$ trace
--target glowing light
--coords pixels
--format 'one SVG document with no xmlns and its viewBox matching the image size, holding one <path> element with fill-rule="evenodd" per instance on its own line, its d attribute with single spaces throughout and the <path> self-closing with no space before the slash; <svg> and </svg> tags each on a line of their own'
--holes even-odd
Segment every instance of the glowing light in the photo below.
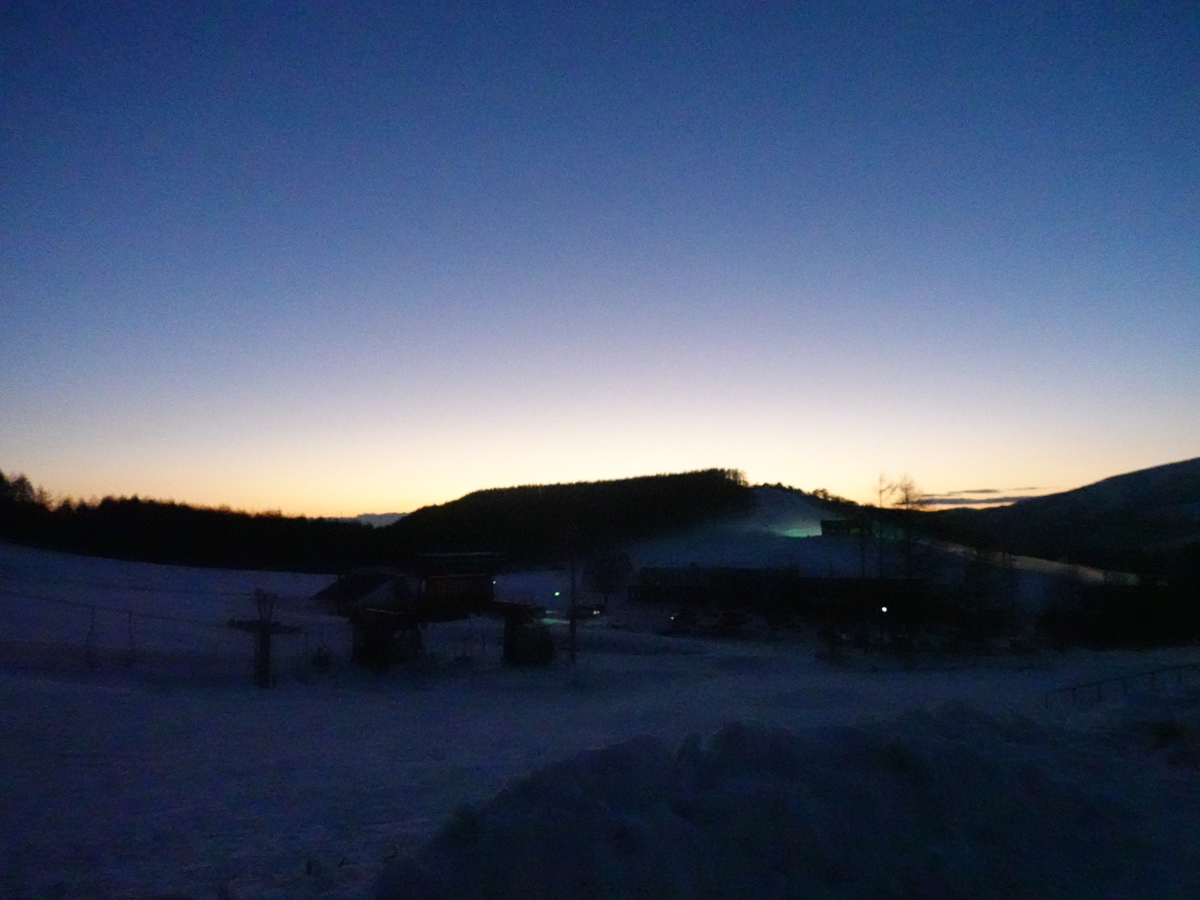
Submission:
<svg viewBox="0 0 1200 900">
<path fill-rule="evenodd" d="M 881 606 L 881 611 L 885 613 L 888 611 L 886 606 L 882 607 Z"/>
</svg>

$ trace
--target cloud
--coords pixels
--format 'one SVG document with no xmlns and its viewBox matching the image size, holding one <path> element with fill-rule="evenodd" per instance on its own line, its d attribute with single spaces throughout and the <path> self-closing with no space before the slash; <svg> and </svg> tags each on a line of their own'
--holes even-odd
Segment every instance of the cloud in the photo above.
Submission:
<svg viewBox="0 0 1200 900">
<path fill-rule="evenodd" d="M 941 494 L 928 495 L 923 499 L 927 505 L 946 507 L 969 507 L 1007 505 L 1036 495 L 1041 489 L 1034 487 L 994 489 L 993 488 L 960 490 Z"/>
<path fill-rule="evenodd" d="M 1024 495 L 990 497 L 986 499 L 975 499 L 958 496 L 942 495 L 944 496 L 927 496 L 923 498 L 924 504 L 932 506 L 989 506 L 1010 504 L 1028 498 Z"/>
</svg>

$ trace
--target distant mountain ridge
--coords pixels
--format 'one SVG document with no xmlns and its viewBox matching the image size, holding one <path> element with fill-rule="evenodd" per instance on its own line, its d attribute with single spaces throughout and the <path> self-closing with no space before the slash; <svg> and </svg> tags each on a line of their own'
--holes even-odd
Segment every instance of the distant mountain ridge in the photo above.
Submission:
<svg viewBox="0 0 1200 900">
<path fill-rule="evenodd" d="M 1024 511 L 1035 510 L 1043 513 L 1059 511 L 1092 514 L 1106 510 L 1163 509 L 1200 504 L 1200 457 L 1193 459 L 1157 466 L 1107 478 L 1085 486 L 1067 491 L 1019 500 L 1013 506 Z"/>
<path fill-rule="evenodd" d="M 1011 505 L 982 510 L 956 509 L 928 513 L 927 520 L 932 530 L 939 535 L 979 546 L 992 546 L 1025 555 L 1133 571 L 1162 572 L 1176 566 L 1181 558 L 1198 555 L 1200 546 L 1200 457 L 1115 476 L 1069 491 L 1019 500 Z"/>
<path fill-rule="evenodd" d="M 326 517 L 333 521 L 358 523 L 377 528 L 389 526 L 404 517 L 407 513 L 367 513 L 349 517 Z"/>
</svg>

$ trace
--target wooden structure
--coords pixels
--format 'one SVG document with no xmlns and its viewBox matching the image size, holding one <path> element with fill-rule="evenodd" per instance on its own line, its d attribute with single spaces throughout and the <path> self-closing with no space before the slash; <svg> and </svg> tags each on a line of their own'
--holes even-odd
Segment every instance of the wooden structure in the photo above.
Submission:
<svg viewBox="0 0 1200 900">
<path fill-rule="evenodd" d="M 503 618 L 505 625 L 505 661 L 512 661 L 519 631 L 535 619 L 540 611 L 526 604 L 495 601 L 493 588 L 494 576 L 499 569 L 500 557 L 492 553 L 433 553 L 421 555 L 405 567 L 360 568 L 340 577 L 334 584 L 315 595 L 314 599 L 350 621 L 353 629 L 352 660 L 361 665 L 381 672 L 392 663 L 423 654 L 422 628 L 430 623 L 462 620 L 474 615 Z"/>
<path fill-rule="evenodd" d="M 874 537 L 876 530 L 874 521 L 862 514 L 851 518 L 829 519 L 820 519 L 821 537 Z"/>
</svg>

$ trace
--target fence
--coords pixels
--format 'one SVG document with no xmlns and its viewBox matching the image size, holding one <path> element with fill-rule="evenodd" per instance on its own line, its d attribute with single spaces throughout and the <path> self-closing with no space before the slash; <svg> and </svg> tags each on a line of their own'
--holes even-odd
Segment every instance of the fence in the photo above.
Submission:
<svg viewBox="0 0 1200 900">
<path fill-rule="evenodd" d="M 169 585 L 130 584 L 93 579 L 54 578 L 0 573 L 0 660 L 44 668 L 132 669 L 140 672 L 184 676 L 248 679 L 262 647 L 258 637 L 230 625 L 259 618 L 258 591 L 191 588 Z M 344 622 L 324 616 L 309 606 L 306 597 L 278 597 L 271 634 L 275 672 L 283 674 L 304 670 L 322 649 L 335 654 L 348 639 Z"/>
<path fill-rule="evenodd" d="M 1106 695 L 1111 698 L 1128 695 L 1133 688 L 1140 686 L 1156 691 L 1172 686 L 1182 687 L 1200 679 L 1200 661 L 1163 667 L 1143 672 L 1115 676 L 1060 688 L 1044 693 L 1043 704 L 1047 706 L 1056 698 L 1077 702 L 1083 700 L 1103 701 Z"/>
</svg>

